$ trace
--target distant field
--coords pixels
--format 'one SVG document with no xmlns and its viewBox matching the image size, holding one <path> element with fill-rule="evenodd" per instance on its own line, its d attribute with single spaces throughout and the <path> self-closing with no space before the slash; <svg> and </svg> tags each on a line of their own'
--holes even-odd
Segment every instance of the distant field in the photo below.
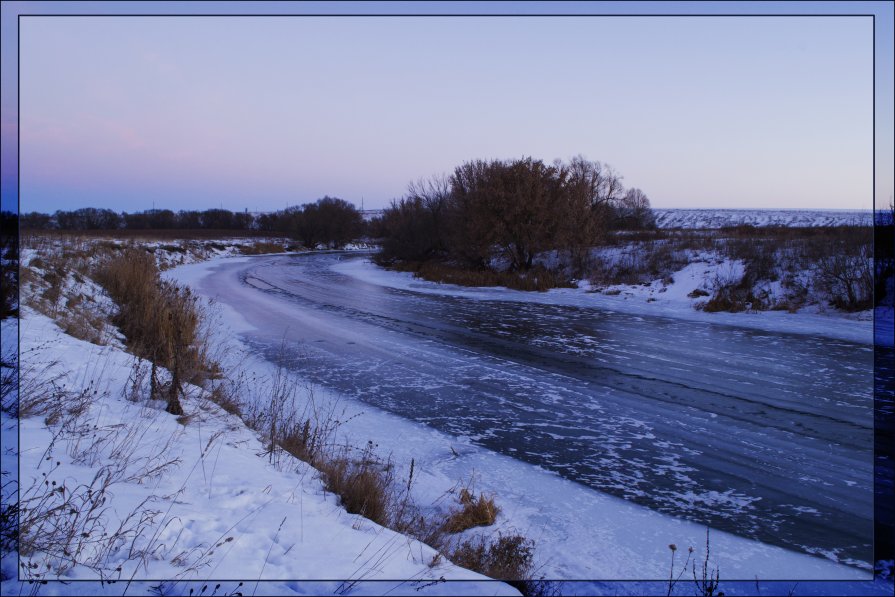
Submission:
<svg viewBox="0 0 895 597">
<path fill-rule="evenodd" d="M 659 228 L 717 228 L 747 224 L 759 226 L 819 227 L 824 226 L 862 225 L 871 226 L 873 221 L 872 210 L 819 210 L 785 209 L 778 210 L 762 209 L 654 209 Z M 361 213 L 365 220 L 369 221 L 382 214 L 382 210 L 366 210 Z"/>
<path fill-rule="evenodd" d="M 780 210 L 760 209 L 654 209 L 658 228 L 717 228 L 741 225 L 768 226 L 807 227 L 856 225 L 871 226 L 873 222 L 873 213 L 869 210 L 820 210 L 784 209 Z"/>
</svg>

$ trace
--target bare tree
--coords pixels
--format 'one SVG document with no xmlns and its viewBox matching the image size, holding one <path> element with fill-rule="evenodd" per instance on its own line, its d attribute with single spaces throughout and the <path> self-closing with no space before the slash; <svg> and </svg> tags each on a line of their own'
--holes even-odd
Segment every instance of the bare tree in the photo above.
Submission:
<svg viewBox="0 0 895 597">
<path fill-rule="evenodd" d="M 625 194 L 617 203 L 616 208 L 616 214 L 617 226 L 621 228 L 638 229 L 653 227 L 655 224 L 655 219 L 650 208 L 650 203 L 648 197 L 639 188 L 631 188 Z"/>
<path fill-rule="evenodd" d="M 523 158 L 493 168 L 491 186 L 495 203 L 493 217 L 497 244 L 501 247 L 513 270 L 526 270 L 531 268 L 536 254 L 550 248 L 559 242 L 563 228 L 558 225 L 563 215 L 562 194 L 564 190 L 557 177 L 558 172 L 555 167 L 545 165 L 542 161 L 529 158 Z"/>
<path fill-rule="evenodd" d="M 572 158 L 566 168 L 565 185 L 568 191 L 568 215 L 575 221 L 565 236 L 566 245 L 570 253 L 575 268 L 582 271 L 588 267 L 590 248 L 606 240 L 611 219 L 612 210 L 609 198 L 617 193 L 618 181 L 607 182 L 602 164 L 596 161 L 592 162 L 579 155 Z"/>
<path fill-rule="evenodd" d="M 451 177 L 451 190 L 446 229 L 450 248 L 455 257 L 476 269 L 486 269 L 496 237 L 493 225 L 493 205 L 501 200 L 497 195 L 502 191 L 492 184 L 494 178 L 491 174 L 500 164 L 496 161 L 486 162 L 481 159 L 462 164 L 455 169 Z"/>
<path fill-rule="evenodd" d="M 432 254 L 444 252 L 445 248 L 445 241 L 444 237 L 445 225 L 451 192 L 451 178 L 445 174 L 431 176 L 427 179 L 421 178 L 408 184 L 406 199 L 417 202 L 425 213 L 421 215 L 426 221 L 423 226 L 425 234 L 431 235 L 431 241 L 428 250 Z"/>
<path fill-rule="evenodd" d="M 530 270 L 537 254 L 549 250 L 569 251 L 575 270 L 586 270 L 592 247 L 605 241 L 619 206 L 624 206 L 638 222 L 649 220 L 649 199 L 638 189 L 626 194 L 620 176 L 609 166 L 576 155 L 568 165 L 557 159 L 551 166 L 530 157 L 507 160 L 473 160 L 456 167 L 450 176 L 437 176 L 412 182 L 405 197 L 392 203 L 376 226 L 383 239 L 382 261 L 389 262 L 395 259 L 419 261 L 435 258 L 478 270 L 490 269 L 493 257 L 502 256 L 510 270 Z"/>
</svg>

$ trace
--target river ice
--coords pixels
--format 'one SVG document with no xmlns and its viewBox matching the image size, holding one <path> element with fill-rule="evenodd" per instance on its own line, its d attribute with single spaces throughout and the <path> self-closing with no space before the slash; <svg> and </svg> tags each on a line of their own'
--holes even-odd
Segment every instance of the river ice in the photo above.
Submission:
<svg viewBox="0 0 895 597">
<path fill-rule="evenodd" d="M 345 428 L 357 441 L 371 440 L 405 466 L 413 457 L 424 476 L 416 489 L 421 503 L 436 501 L 446 489 L 473 474 L 478 489 L 495 493 L 504 511 L 501 528 L 516 528 L 536 540 L 544 573 L 551 578 L 666 578 L 670 544 L 703 546 L 706 523 L 712 527 L 712 555 L 727 579 L 867 579 L 872 531 L 872 348 L 867 344 L 805 333 L 782 333 L 544 302 L 541 294 L 526 303 L 489 289 L 490 298 L 446 296 L 402 286 L 400 274 L 348 275 L 373 266 L 341 253 L 224 260 L 181 267 L 168 273 L 216 301 L 226 325 L 237 331 L 254 367 L 270 367 L 270 360 L 283 357 L 316 388 L 317 398 L 336 401 L 349 412 L 364 412 Z"/>
</svg>

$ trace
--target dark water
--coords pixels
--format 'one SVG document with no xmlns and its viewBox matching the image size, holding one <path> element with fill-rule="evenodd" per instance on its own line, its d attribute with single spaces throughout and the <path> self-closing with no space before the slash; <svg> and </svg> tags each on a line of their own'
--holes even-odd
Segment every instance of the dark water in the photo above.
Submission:
<svg viewBox="0 0 895 597">
<path fill-rule="evenodd" d="M 873 351 L 870 345 L 584 308 L 470 299 L 390 289 L 368 284 L 329 269 L 335 261 L 358 256 L 321 254 L 259 258 L 243 264 L 226 264 L 202 282 L 201 291 L 237 309 L 259 330 L 245 339 L 273 358 L 286 339 L 286 350 L 299 359 L 301 375 L 338 392 L 449 433 L 463 435 L 488 448 L 543 467 L 595 489 L 668 513 L 761 541 L 857 563 L 872 561 L 873 513 Z"/>
</svg>

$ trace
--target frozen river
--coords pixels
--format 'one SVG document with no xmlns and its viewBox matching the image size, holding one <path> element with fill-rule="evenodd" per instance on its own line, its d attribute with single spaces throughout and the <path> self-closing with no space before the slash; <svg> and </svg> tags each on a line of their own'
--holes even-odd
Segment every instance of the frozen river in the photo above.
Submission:
<svg viewBox="0 0 895 597">
<path fill-rule="evenodd" d="M 855 564 L 872 561 L 873 473 L 872 345 L 580 307 L 497 300 L 486 301 L 386 287 L 340 273 L 334 264 L 364 256 L 335 253 L 264 257 L 222 263 L 198 282 L 198 290 L 238 311 L 252 327 L 242 339 L 268 358 L 287 357 L 305 377 L 324 387 L 519 460 L 548 469 L 582 485 L 669 514 L 752 539 Z"/>
</svg>

